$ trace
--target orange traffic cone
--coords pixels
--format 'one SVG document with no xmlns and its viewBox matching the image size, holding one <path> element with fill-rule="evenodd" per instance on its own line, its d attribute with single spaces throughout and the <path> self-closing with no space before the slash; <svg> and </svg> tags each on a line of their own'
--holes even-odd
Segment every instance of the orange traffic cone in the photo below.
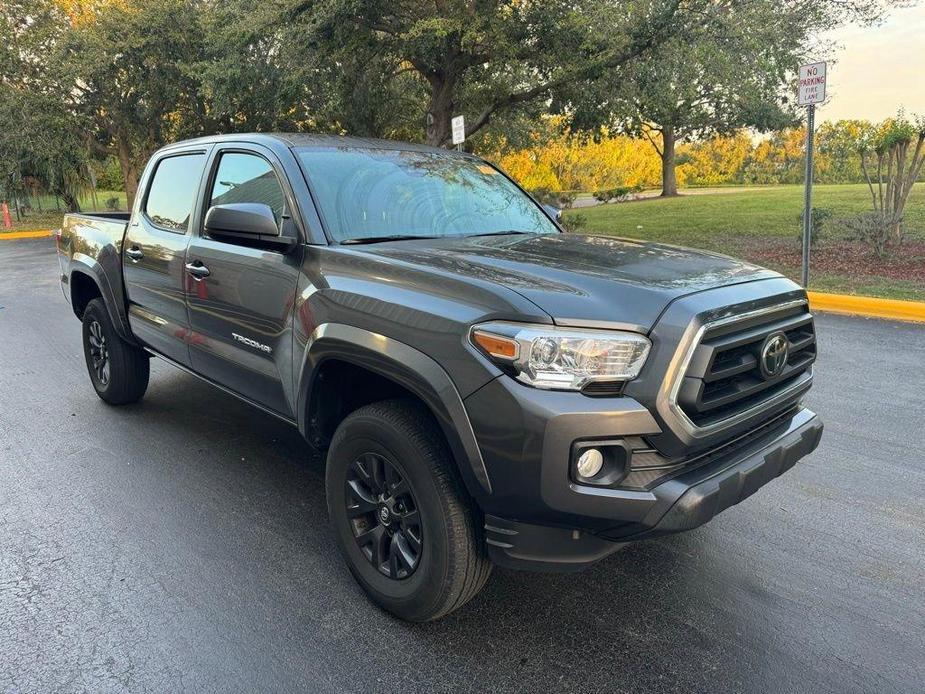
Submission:
<svg viewBox="0 0 925 694">
<path fill-rule="evenodd" d="M 3 222 L 4 228 L 8 229 L 12 227 L 12 221 L 8 205 L 5 201 L 2 205 L 2 210 Z"/>
</svg>

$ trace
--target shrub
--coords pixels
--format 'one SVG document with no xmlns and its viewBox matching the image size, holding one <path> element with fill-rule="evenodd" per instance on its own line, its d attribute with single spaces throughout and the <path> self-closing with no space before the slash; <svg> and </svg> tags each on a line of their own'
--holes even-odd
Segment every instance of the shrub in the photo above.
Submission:
<svg viewBox="0 0 925 694">
<path fill-rule="evenodd" d="M 824 236 L 824 232 L 828 221 L 834 216 L 834 212 L 831 208 L 819 207 L 813 207 L 812 212 L 811 227 L 810 234 L 811 238 L 810 242 L 813 246 Z M 802 239 L 802 231 L 804 216 L 804 212 L 801 212 L 798 219 L 800 225 L 799 229 L 798 238 Z"/>
<path fill-rule="evenodd" d="M 562 217 L 561 224 L 568 232 L 578 232 L 586 226 L 588 221 L 586 216 L 582 214 L 572 214 Z"/>
<path fill-rule="evenodd" d="M 870 246 L 879 258 L 885 254 L 887 244 L 890 238 L 891 232 L 902 220 L 878 212 L 865 212 L 841 220 L 842 225 L 848 230 L 848 239 L 860 241 Z"/>
<path fill-rule="evenodd" d="M 613 200 L 619 202 L 623 202 L 629 199 L 632 194 L 640 191 L 643 186 L 636 185 L 634 186 L 619 186 L 615 188 L 596 191 L 593 195 L 600 202 L 606 204 Z"/>
</svg>

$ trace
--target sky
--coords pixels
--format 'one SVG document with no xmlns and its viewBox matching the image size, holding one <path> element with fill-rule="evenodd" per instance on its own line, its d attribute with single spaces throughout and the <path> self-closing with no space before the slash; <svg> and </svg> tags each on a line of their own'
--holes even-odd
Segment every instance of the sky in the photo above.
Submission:
<svg viewBox="0 0 925 694">
<path fill-rule="evenodd" d="M 841 44 L 834 52 L 835 64 L 828 65 L 827 86 L 827 103 L 817 109 L 817 120 L 836 120 L 844 118 L 859 118 L 878 121 L 896 114 L 899 107 L 904 106 L 907 114 L 925 114 L 925 1 L 914 7 L 894 9 L 883 23 L 875 26 L 848 26 L 829 31 L 823 38 Z"/>
</svg>

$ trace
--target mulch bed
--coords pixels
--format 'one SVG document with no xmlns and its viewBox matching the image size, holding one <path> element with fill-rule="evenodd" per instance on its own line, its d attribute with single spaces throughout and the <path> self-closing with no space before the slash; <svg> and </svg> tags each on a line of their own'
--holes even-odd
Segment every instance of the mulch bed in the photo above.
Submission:
<svg viewBox="0 0 925 694">
<path fill-rule="evenodd" d="M 891 246 L 883 257 L 879 258 L 863 243 L 852 241 L 826 241 L 818 243 L 813 247 L 811 259 L 813 270 L 817 272 L 845 275 L 861 275 L 925 283 L 925 241 L 905 241 L 901 246 Z M 791 268 L 800 268 L 802 261 L 800 243 L 796 240 L 778 239 L 740 240 L 735 244 L 739 247 L 735 253 L 759 264 Z"/>
</svg>

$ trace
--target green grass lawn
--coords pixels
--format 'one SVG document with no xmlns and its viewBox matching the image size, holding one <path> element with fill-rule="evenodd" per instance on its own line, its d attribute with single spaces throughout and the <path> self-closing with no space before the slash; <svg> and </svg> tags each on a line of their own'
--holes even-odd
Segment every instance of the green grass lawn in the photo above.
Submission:
<svg viewBox="0 0 925 694">
<path fill-rule="evenodd" d="M 616 203 L 567 212 L 566 215 L 581 214 L 588 219 L 583 231 L 622 235 L 682 245 L 713 246 L 718 238 L 739 237 L 798 237 L 803 199 L 803 186 L 775 186 L 734 194 L 694 194 L 668 199 L 654 198 L 625 203 Z M 835 217 L 849 216 L 869 209 L 871 201 L 866 185 L 814 185 L 813 207 L 830 208 Z M 906 207 L 906 232 L 908 236 L 925 239 L 925 184 L 919 183 L 913 189 Z"/>
<path fill-rule="evenodd" d="M 18 222 L 15 213 L 11 208 L 10 214 L 13 220 L 13 228 L 8 230 L 3 228 L 0 223 L 0 233 L 7 231 L 23 231 L 53 229 L 59 227 L 64 213 L 63 203 L 57 210 L 54 196 L 41 196 L 40 199 L 31 199 L 32 209 Z M 82 210 L 86 212 L 99 211 L 108 211 L 106 205 L 108 199 L 113 198 L 118 198 L 117 210 L 126 210 L 126 197 L 124 192 L 118 191 L 96 191 L 96 197 L 97 207 L 94 206 L 93 196 L 89 193 L 81 196 L 79 200 Z"/>
<path fill-rule="evenodd" d="M 578 215 L 586 218 L 580 232 L 623 236 L 723 252 L 764 264 L 795 278 L 799 276 L 800 217 L 803 201 L 803 186 L 773 186 L 726 194 L 702 192 L 669 199 L 654 198 L 567 211 L 565 221 Z M 917 183 L 906 206 L 905 233 L 909 242 L 885 260 L 877 259 L 855 243 L 851 250 L 858 263 L 856 271 L 837 261 L 839 252 L 851 246 L 844 241 L 845 230 L 839 220 L 870 209 L 870 196 L 866 185 L 818 185 L 814 187 L 814 208 L 830 208 L 833 216 L 826 226 L 820 246 L 820 268 L 810 286 L 821 290 L 920 300 L 925 300 L 925 283 L 919 273 L 913 272 L 911 278 L 896 266 L 901 261 L 916 267 L 921 250 L 925 241 L 925 184 Z M 877 269 L 892 264 L 892 268 L 879 273 Z M 919 266 L 925 267 L 925 256 Z"/>
</svg>

